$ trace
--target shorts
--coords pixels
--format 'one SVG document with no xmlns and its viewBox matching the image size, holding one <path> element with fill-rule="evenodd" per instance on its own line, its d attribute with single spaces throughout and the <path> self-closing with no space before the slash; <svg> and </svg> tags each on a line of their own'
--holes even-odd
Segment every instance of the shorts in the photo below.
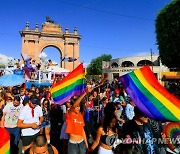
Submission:
<svg viewBox="0 0 180 154">
<path fill-rule="evenodd" d="M 40 129 L 41 128 L 51 127 L 51 123 L 49 121 L 45 121 L 41 123 L 43 124 L 40 125 Z"/>
<path fill-rule="evenodd" d="M 37 134 L 30 136 L 22 136 L 22 144 L 23 146 L 27 146 L 31 144 L 36 136 L 40 134 L 40 132 L 37 133 Z"/>
</svg>

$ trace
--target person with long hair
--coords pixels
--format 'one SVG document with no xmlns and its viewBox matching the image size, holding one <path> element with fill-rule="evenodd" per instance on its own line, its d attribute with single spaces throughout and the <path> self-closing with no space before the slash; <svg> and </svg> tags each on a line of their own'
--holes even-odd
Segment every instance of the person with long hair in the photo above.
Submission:
<svg viewBox="0 0 180 154">
<path fill-rule="evenodd" d="M 5 94 L 2 90 L 0 93 L 0 109 L 2 109 L 2 111 L 5 105 Z"/>
<path fill-rule="evenodd" d="M 40 106 L 42 106 L 42 110 L 44 118 L 44 120 L 42 124 L 41 125 L 42 129 L 41 127 L 40 133 L 43 133 L 43 130 L 47 139 L 47 142 L 50 143 L 50 132 L 51 128 L 50 117 L 50 111 L 51 109 L 49 100 L 45 98 L 43 101 L 42 105 Z"/>
<path fill-rule="evenodd" d="M 105 114 L 104 121 L 103 119 L 103 124 L 98 128 L 96 138 L 89 150 L 89 152 L 95 151 L 93 150 L 99 145 L 100 145 L 99 147 L 98 154 L 105 154 L 103 153 L 109 154 L 113 154 L 113 146 L 116 141 L 118 138 L 118 129 L 116 128 L 116 124 L 117 120 L 115 114 L 113 113 L 108 113 L 110 114 Z"/>
<path fill-rule="evenodd" d="M 88 144 L 86 136 L 84 129 L 85 124 L 84 121 L 83 116 L 80 111 L 80 104 L 82 100 L 86 94 L 87 93 L 89 93 L 93 90 L 88 88 L 80 97 L 78 97 L 73 105 L 68 111 L 66 117 L 66 122 L 67 126 L 66 127 L 66 133 L 69 134 L 68 150 L 68 154 L 85 154 L 87 149 L 88 149 Z"/>
<path fill-rule="evenodd" d="M 63 114 L 63 118 L 64 122 L 61 129 L 60 136 L 60 140 L 62 140 L 63 147 L 62 152 L 62 154 L 67 154 L 68 145 L 69 135 L 65 132 L 66 128 L 66 116 L 68 112 L 68 111 L 72 106 L 74 102 L 73 99 L 70 99 L 70 100 L 65 103 L 67 104 L 62 105 Z"/>
<path fill-rule="evenodd" d="M 100 145 L 99 147 L 98 154 L 102 154 L 106 153 L 109 154 L 113 154 L 113 149 L 116 147 L 114 146 L 118 139 L 117 119 L 115 115 L 117 110 L 113 103 L 107 103 L 105 108 L 104 109 L 104 117 L 102 119 L 102 124 L 97 130 L 96 138 L 89 150 L 89 152 L 95 151 L 93 150 L 99 145 Z"/>
</svg>

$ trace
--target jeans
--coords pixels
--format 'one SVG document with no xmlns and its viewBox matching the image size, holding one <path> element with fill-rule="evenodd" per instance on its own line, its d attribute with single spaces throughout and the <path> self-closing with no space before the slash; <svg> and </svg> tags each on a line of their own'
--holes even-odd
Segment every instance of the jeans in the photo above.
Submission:
<svg viewBox="0 0 180 154">
<path fill-rule="evenodd" d="M 6 128 L 6 129 L 10 134 L 10 140 L 11 152 L 15 153 L 13 154 L 18 153 L 18 144 L 20 137 L 20 128 L 16 127 L 12 128 Z"/>
<path fill-rule="evenodd" d="M 69 141 L 68 146 L 68 154 L 86 154 L 86 146 L 84 141 L 80 142 L 82 143 L 70 143 Z"/>
</svg>

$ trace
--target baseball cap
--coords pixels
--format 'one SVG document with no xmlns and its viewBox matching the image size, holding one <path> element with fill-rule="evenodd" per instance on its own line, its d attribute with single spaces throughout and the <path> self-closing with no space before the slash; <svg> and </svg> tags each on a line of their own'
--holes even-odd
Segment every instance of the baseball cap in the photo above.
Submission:
<svg viewBox="0 0 180 154">
<path fill-rule="evenodd" d="M 39 100 L 37 96 L 36 95 L 32 95 L 29 100 L 34 104 L 38 105 L 39 104 Z"/>
</svg>

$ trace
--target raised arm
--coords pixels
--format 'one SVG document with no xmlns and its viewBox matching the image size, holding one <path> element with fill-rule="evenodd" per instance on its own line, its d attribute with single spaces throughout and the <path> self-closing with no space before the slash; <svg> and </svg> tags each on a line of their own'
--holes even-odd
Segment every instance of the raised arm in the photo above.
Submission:
<svg viewBox="0 0 180 154">
<path fill-rule="evenodd" d="M 89 88 L 79 97 L 78 98 L 75 102 L 73 106 L 69 109 L 68 113 L 71 113 L 74 109 L 74 108 L 78 106 L 86 94 L 91 92 L 93 89 L 91 88 Z"/>
</svg>

